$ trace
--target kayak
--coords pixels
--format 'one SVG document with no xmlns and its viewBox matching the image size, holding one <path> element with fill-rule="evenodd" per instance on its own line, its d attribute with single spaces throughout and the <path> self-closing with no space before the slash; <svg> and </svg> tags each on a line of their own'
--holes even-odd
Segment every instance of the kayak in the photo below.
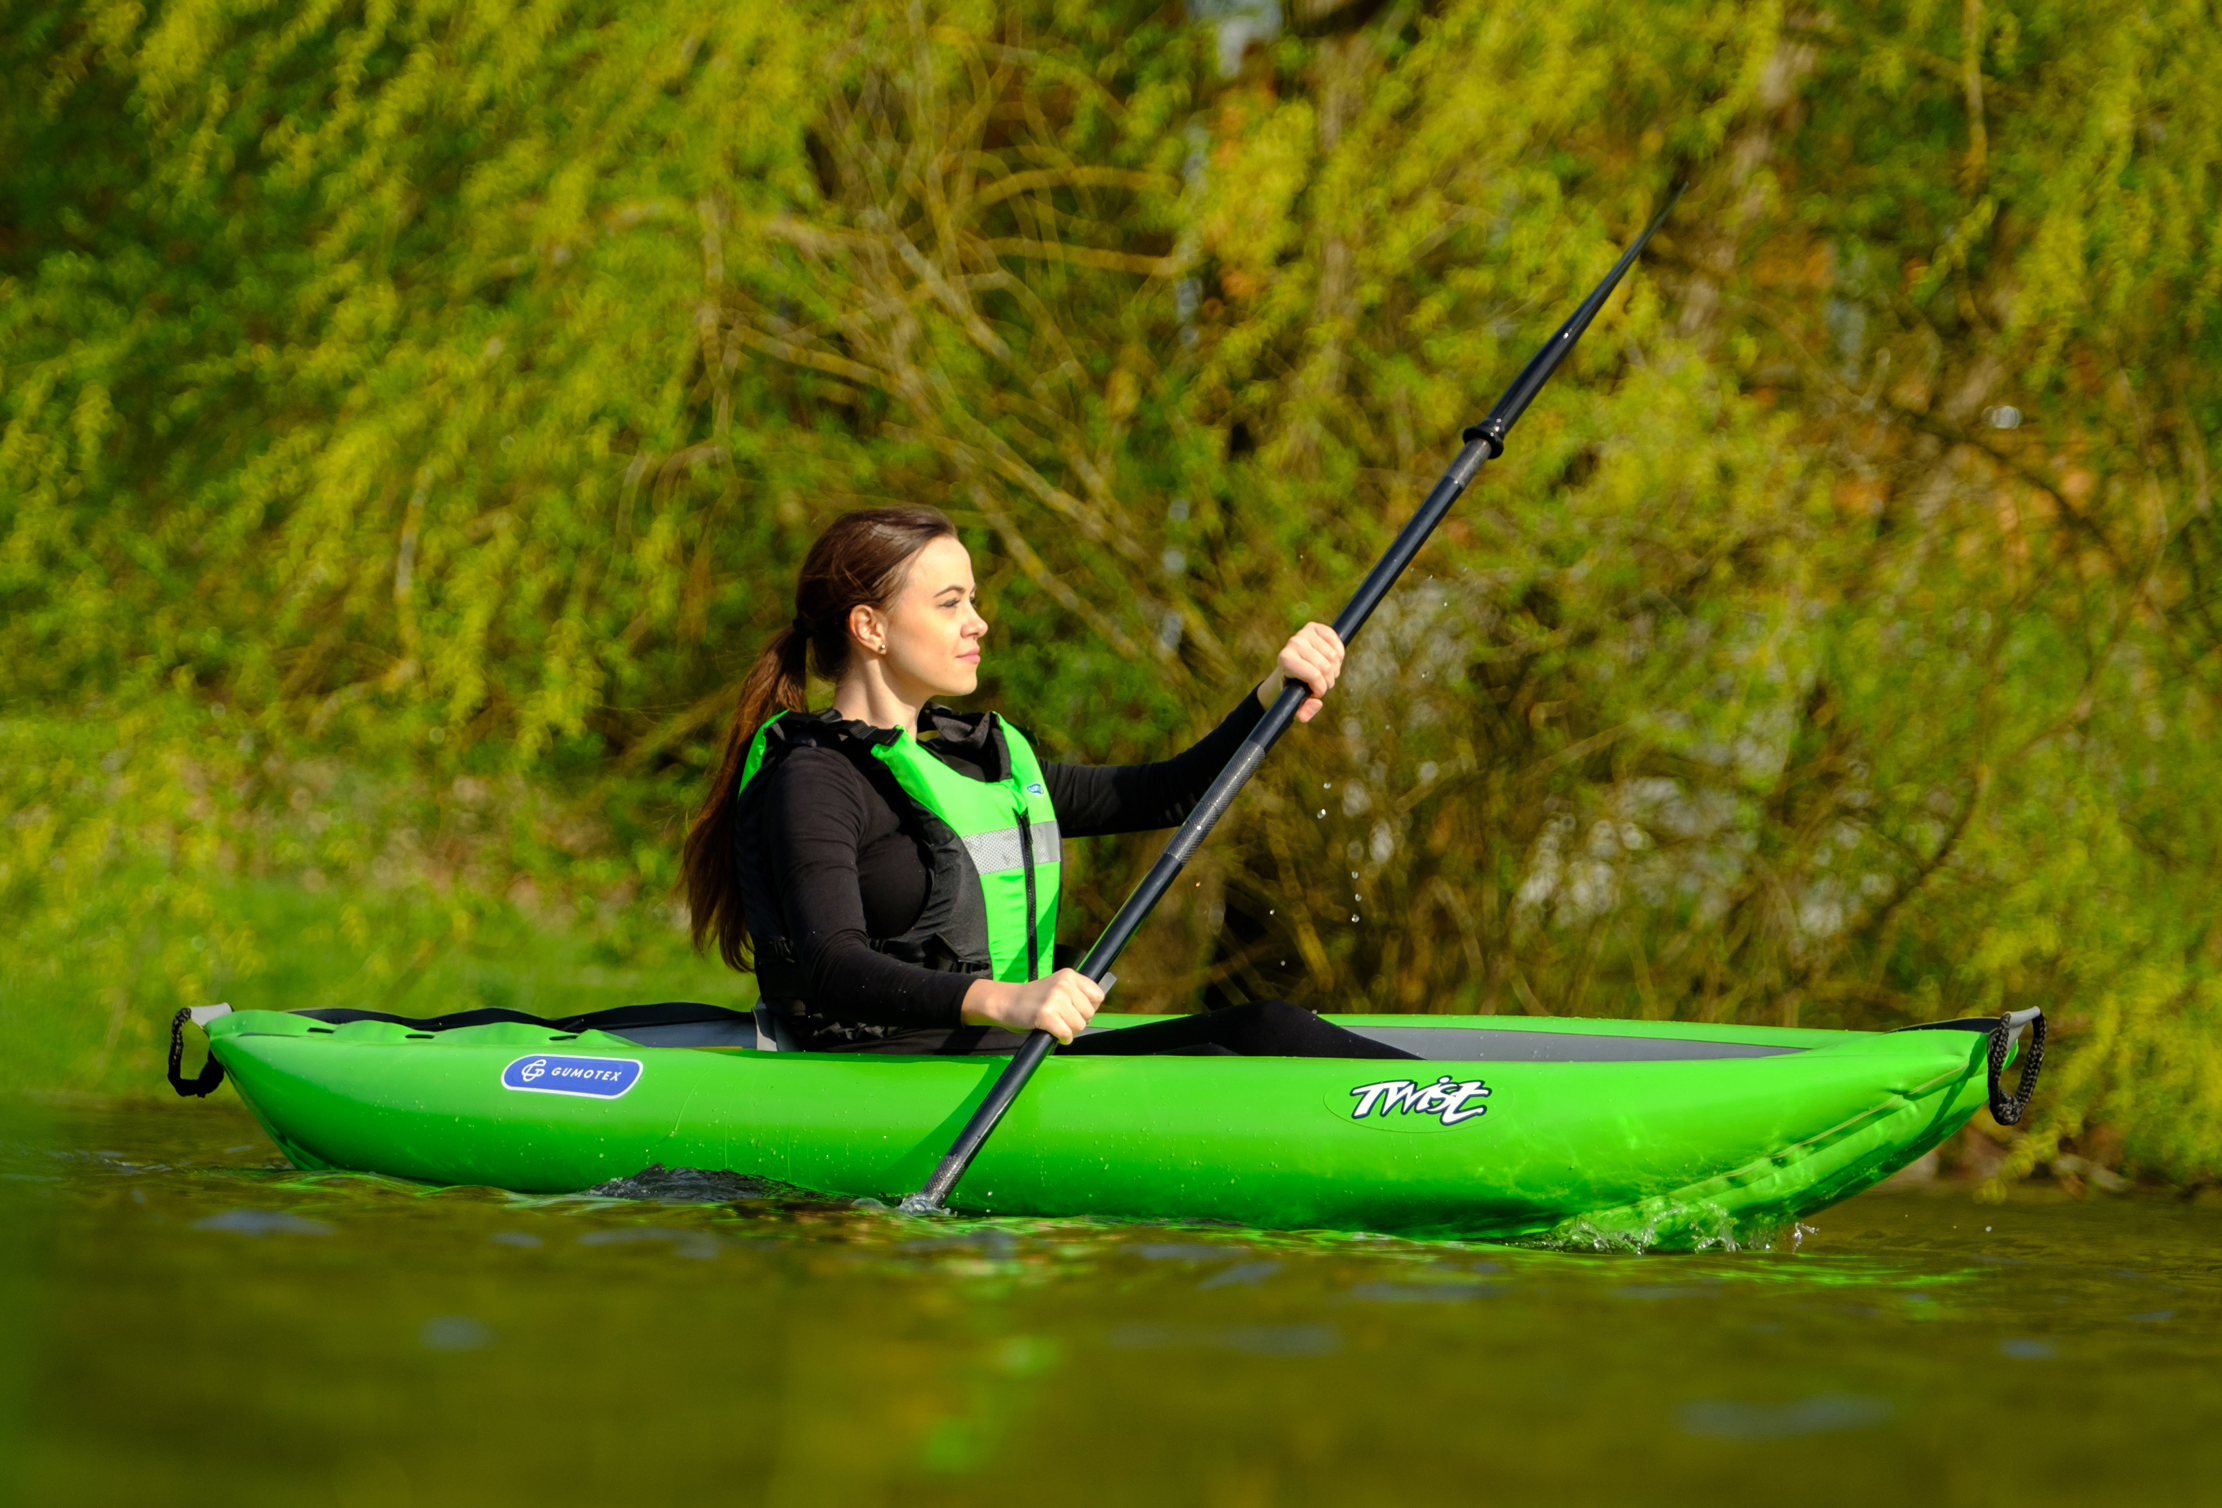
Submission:
<svg viewBox="0 0 2222 1508">
<path fill-rule="evenodd" d="M 1204 1056 L 1051 1057 L 951 1197 L 969 1214 L 1232 1222 L 1252 1227 L 1642 1245 L 1744 1244 L 1880 1181 L 1940 1143 L 1988 1103 L 2002 1120 L 2018 1119 L 2042 1061 L 2043 1016 L 2034 1011 L 1880 1033 L 1598 1019 L 1333 1015 L 1325 1019 L 1416 1055 L 1413 1061 Z M 533 1192 L 574 1192 L 659 1167 L 731 1172 L 837 1196 L 893 1202 L 921 1185 L 1008 1059 L 779 1051 L 748 1013 L 673 1002 L 551 1021 L 493 1009 L 419 1021 L 352 1010 L 178 1012 L 170 1074 L 181 1093 L 206 1093 L 225 1075 L 295 1166 Z M 178 1073 L 186 1019 L 206 1029 L 210 1063 L 197 1081 Z M 1102 1014 L 1091 1030 L 1116 1030 L 1156 1018 Z M 2019 1092 L 2001 1090 L 2001 1069 L 2022 1058 Z"/>
</svg>

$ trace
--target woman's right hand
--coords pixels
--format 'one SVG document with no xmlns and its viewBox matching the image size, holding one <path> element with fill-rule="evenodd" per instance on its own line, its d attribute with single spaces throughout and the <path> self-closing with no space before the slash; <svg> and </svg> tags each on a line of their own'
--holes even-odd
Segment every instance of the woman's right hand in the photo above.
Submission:
<svg viewBox="0 0 2222 1508">
<path fill-rule="evenodd" d="M 1040 980 L 1011 984 L 984 978 L 973 981 L 962 1003 L 962 1018 L 966 1024 L 999 1026 L 1022 1032 L 1037 1029 L 1047 1031 L 1066 1045 L 1086 1026 L 1104 999 L 1104 988 L 1075 970 L 1066 967 Z"/>
</svg>

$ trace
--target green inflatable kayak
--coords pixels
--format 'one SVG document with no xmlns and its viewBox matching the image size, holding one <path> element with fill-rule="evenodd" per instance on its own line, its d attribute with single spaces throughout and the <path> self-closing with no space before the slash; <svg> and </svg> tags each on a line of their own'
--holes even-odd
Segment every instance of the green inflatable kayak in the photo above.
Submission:
<svg viewBox="0 0 2222 1508">
<path fill-rule="evenodd" d="M 1350 1015 L 1328 1019 L 1418 1055 L 1414 1062 L 1188 1056 L 1051 1058 L 957 1190 L 954 1206 L 978 1214 L 1198 1220 L 1440 1236 L 1706 1244 L 1748 1239 L 1867 1188 L 1941 1142 L 1988 1102 L 2003 1121 L 2020 1117 L 2041 1060 L 2044 1021 L 2036 1011 L 1881 1033 L 1580 1019 Z M 477 1011 L 421 1022 L 348 1010 L 180 1012 L 173 1028 L 171 1079 L 182 1093 L 208 1093 L 227 1072 L 256 1118 L 296 1165 L 524 1191 L 578 1191 L 658 1165 L 748 1174 L 829 1194 L 895 1201 L 922 1183 L 1006 1059 L 776 1052 L 746 1013 L 671 1003 L 548 1022 L 507 1011 Z M 206 1027 L 211 1062 L 195 1080 L 178 1072 L 187 1017 Z M 2003 1093 L 1998 1077 L 2034 1021 L 2017 1093 Z M 1099 1015 L 1097 1030 L 1152 1019 Z"/>
</svg>

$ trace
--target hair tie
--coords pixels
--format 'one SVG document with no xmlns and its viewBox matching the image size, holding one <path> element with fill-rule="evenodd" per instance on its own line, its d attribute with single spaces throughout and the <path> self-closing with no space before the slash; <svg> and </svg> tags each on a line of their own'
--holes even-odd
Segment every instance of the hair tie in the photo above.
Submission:
<svg viewBox="0 0 2222 1508">
<path fill-rule="evenodd" d="M 812 637 L 811 630 L 799 614 L 791 621 L 791 626 L 794 631 L 806 638 Z"/>
</svg>

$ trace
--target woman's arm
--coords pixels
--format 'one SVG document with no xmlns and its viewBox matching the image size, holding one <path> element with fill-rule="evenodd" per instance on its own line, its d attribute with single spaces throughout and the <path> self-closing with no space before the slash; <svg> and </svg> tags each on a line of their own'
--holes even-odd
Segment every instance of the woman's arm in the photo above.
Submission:
<svg viewBox="0 0 2222 1508">
<path fill-rule="evenodd" d="M 1064 837 L 1079 837 L 1152 830 L 1173 826 L 1184 818 L 1263 714 L 1254 696 L 1245 696 L 1217 727 L 1187 749 L 1169 759 L 1148 764 L 1119 766 L 1047 765 L 1043 776 Z"/>
<path fill-rule="evenodd" d="M 1283 647 L 1274 670 L 1211 733 L 1171 759 L 1144 765 L 1100 767 L 1072 765 L 1047 765 L 1044 778 L 1064 837 L 1080 837 L 1160 829 L 1177 825 L 1189 813 L 1288 680 L 1300 680 L 1322 694 L 1339 679 L 1344 647 L 1326 624 L 1308 624 Z M 1308 722 L 1323 704 L 1316 694 L 1298 710 L 1299 720 Z"/>
</svg>

